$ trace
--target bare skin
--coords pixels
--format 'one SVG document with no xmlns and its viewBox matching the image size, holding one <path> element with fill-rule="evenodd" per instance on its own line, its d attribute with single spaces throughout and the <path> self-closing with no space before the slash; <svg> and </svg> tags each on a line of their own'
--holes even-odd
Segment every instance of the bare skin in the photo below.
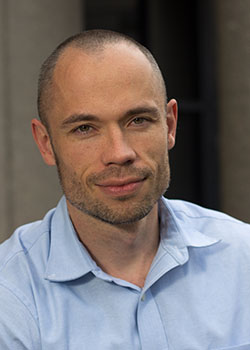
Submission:
<svg viewBox="0 0 250 350">
<path fill-rule="evenodd" d="M 159 227 L 157 211 L 157 205 L 155 205 L 152 211 L 144 218 L 137 223 L 120 225 L 116 226 L 104 223 L 98 228 L 96 219 L 91 218 L 88 222 L 88 231 L 83 233 L 81 229 L 83 222 L 82 217 L 75 208 L 68 204 L 70 209 L 71 217 L 74 217 L 74 225 L 78 233 L 81 240 L 85 245 L 96 262 L 104 271 L 113 276 L 130 282 L 140 287 L 144 286 L 145 280 L 157 250 L 159 242 Z"/>
<path fill-rule="evenodd" d="M 168 150 L 174 147 L 177 117 L 177 102 L 171 99 L 166 108 L 162 92 L 150 64 L 141 52 L 124 44 L 107 47 L 101 54 L 87 54 L 77 48 L 68 48 L 58 62 L 54 74 L 54 88 L 55 94 L 54 103 L 49 114 L 50 135 L 42 123 L 34 118 L 32 122 L 33 136 L 47 165 L 57 165 L 63 189 L 67 199 L 68 211 L 79 238 L 87 248 L 96 262 L 104 271 L 113 276 L 143 287 L 147 275 L 157 250 L 159 241 L 158 205 L 157 200 L 167 187 L 169 182 Z"/>
</svg>

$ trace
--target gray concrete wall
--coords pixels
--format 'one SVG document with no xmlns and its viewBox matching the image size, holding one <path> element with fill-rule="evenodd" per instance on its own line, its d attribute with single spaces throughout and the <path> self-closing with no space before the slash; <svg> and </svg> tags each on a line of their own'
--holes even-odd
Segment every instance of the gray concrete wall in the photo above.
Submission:
<svg viewBox="0 0 250 350">
<path fill-rule="evenodd" d="M 220 180 L 221 200 L 222 210 L 237 217 L 246 221 L 250 222 L 250 0 L 214 0 L 214 4 L 216 12 L 217 32 L 218 85 L 219 121 L 220 168 L 221 174 Z"/>
<path fill-rule="evenodd" d="M 1 185 L 0 200 L 0 242 L 8 237 L 15 227 L 30 221 L 42 218 L 48 209 L 55 206 L 61 194 L 55 169 L 45 166 L 36 147 L 31 135 L 30 120 L 37 115 L 36 102 L 37 79 L 40 65 L 56 45 L 65 38 L 81 30 L 83 26 L 82 0 L 42 0 L 38 1 L 30 0 L 0 0 L 0 130 L 0 181 Z"/>
</svg>

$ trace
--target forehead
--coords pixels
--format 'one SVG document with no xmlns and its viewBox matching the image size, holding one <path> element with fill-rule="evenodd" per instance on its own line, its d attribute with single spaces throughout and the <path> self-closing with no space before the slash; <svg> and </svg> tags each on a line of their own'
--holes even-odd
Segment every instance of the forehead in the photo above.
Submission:
<svg viewBox="0 0 250 350">
<path fill-rule="evenodd" d="M 76 75 L 78 79 L 87 79 L 90 75 L 92 79 L 98 77 L 102 82 L 112 78 L 119 77 L 123 78 L 129 74 L 128 78 L 132 78 L 137 73 L 148 74 L 152 75 L 153 71 L 151 65 L 148 60 L 140 50 L 134 46 L 123 43 L 117 44 L 106 44 L 103 48 L 85 51 L 84 49 L 73 47 L 69 47 L 64 51 L 59 59 L 54 71 L 54 79 L 56 82 L 59 78 L 61 83 L 64 79 L 68 81 Z"/>
<path fill-rule="evenodd" d="M 53 82 L 53 87 L 56 99 L 56 104 L 62 104 L 68 102 L 72 105 L 74 100 L 76 105 L 84 102 L 85 106 L 101 101 L 114 104 L 115 100 L 122 102 L 123 96 L 129 97 L 144 95 L 144 97 L 152 97 L 152 93 L 160 99 L 162 94 L 159 85 L 159 80 L 152 68 L 151 64 L 142 52 L 137 48 L 122 42 L 118 44 L 106 45 L 103 49 L 92 51 L 84 51 L 83 49 L 72 47 L 67 48 L 60 57 L 54 71 Z"/>
</svg>

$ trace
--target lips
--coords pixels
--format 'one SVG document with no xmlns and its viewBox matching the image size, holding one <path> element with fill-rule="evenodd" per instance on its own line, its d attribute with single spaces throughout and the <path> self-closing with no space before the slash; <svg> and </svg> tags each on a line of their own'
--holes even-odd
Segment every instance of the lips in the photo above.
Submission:
<svg viewBox="0 0 250 350">
<path fill-rule="evenodd" d="M 97 183 L 97 186 L 108 187 L 114 187 L 119 186 L 117 187 L 123 186 L 134 183 L 140 182 L 144 180 L 144 178 L 129 178 L 125 179 L 109 179 L 100 183 Z"/>
<path fill-rule="evenodd" d="M 115 196 L 123 196 L 127 195 L 132 194 L 138 190 L 142 185 L 145 179 L 146 178 L 127 178 L 125 179 L 110 179 L 103 182 L 99 184 L 99 182 L 97 185 L 100 189 L 103 192 L 108 195 Z"/>
</svg>

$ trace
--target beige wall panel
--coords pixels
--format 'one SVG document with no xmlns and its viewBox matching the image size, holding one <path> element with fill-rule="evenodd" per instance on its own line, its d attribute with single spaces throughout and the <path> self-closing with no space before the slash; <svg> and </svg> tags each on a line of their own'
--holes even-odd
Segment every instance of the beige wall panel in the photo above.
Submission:
<svg viewBox="0 0 250 350">
<path fill-rule="evenodd" d="M 218 78 L 219 84 L 218 88 L 219 96 L 218 100 L 219 104 L 220 128 L 220 155 L 221 177 L 220 181 L 221 189 L 221 202 L 223 210 L 243 220 L 250 222 L 250 1 L 248 0 L 220 0 L 215 2 L 217 17 L 218 39 Z"/>
<path fill-rule="evenodd" d="M 7 201 L 8 188 L 8 184 L 6 181 L 6 176 L 7 146 L 6 141 L 8 138 L 8 130 L 6 130 L 6 115 L 5 110 L 6 106 L 5 99 L 7 88 L 5 83 L 6 81 L 7 68 L 5 65 L 6 57 L 4 52 L 6 35 L 5 30 L 5 11 L 4 0 L 1 0 L 0 3 L 0 185 L 0 242 L 6 236 L 7 232 L 7 213 L 6 209 L 8 205 Z"/>
<path fill-rule="evenodd" d="M 11 198 L 8 227 L 9 235 L 15 227 L 23 223 L 42 218 L 48 209 L 55 206 L 61 195 L 61 191 L 59 186 L 55 169 L 49 167 L 44 164 L 36 147 L 31 135 L 30 122 L 32 118 L 37 116 L 36 103 L 37 81 L 39 69 L 42 62 L 55 47 L 60 42 L 68 36 L 80 31 L 82 27 L 82 12 L 80 0 L 45 0 L 41 1 L 27 0 L 18 1 L 14 0 L 8 0 L 8 26 L 7 30 L 9 37 L 9 84 L 10 88 L 9 95 L 9 115 L 11 119 L 11 165 L 12 171 L 10 175 L 12 180 L 11 193 Z"/>
</svg>

